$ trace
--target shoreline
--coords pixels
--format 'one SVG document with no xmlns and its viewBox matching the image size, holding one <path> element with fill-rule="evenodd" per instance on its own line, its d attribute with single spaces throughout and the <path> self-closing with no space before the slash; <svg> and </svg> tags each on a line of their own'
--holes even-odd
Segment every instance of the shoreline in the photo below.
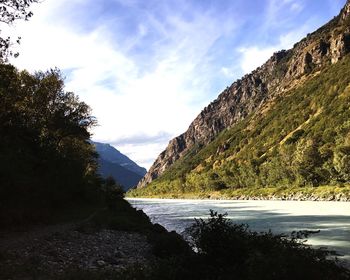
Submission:
<svg viewBox="0 0 350 280">
<path fill-rule="evenodd" d="M 204 201 L 268 201 L 283 202 L 281 201 L 290 202 L 324 202 L 343 203 L 350 202 L 350 198 L 342 200 L 310 200 L 290 199 L 285 199 L 277 198 L 273 199 L 263 198 L 258 197 L 254 198 L 250 197 L 245 199 L 243 198 L 227 197 L 216 198 L 211 198 L 189 197 L 175 197 L 153 196 L 141 196 L 137 197 L 127 196 L 124 198 L 128 201 L 129 200 L 167 200 L 174 201 L 178 200 L 199 201 L 197 200 Z"/>
<path fill-rule="evenodd" d="M 269 198 L 251 197 L 245 198 L 237 197 L 224 197 L 216 198 L 218 197 L 213 198 L 211 197 L 207 198 L 193 197 L 178 197 L 156 196 L 141 196 L 137 197 L 127 196 L 124 198 L 127 200 L 131 199 L 134 200 L 142 200 L 146 199 L 159 200 L 169 200 L 173 201 L 178 200 L 188 200 L 215 201 L 276 201 L 283 202 L 281 201 L 290 202 L 326 202 L 343 203 L 350 202 L 350 198 L 342 199 L 344 200 L 316 199 L 293 199 L 273 198 Z"/>
<path fill-rule="evenodd" d="M 338 187 L 334 186 L 322 186 L 318 187 L 314 187 L 292 188 L 288 189 L 284 188 L 268 188 L 252 189 L 248 188 L 244 189 L 228 190 L 206 192 L 196 193 L 197 192 L 181 193 L 155 194 L 146 193 L 148 192 L 142 190 L 139 192 L 134 190 L 126 194 L 126 198 L 136 198 L 175 199 L 185 199 L 208 200 L 250 200 L 255 201 L 259 200 L 274 201 L 319 201 L 342 202 L 350 202 L 350 186 Z"/>
</svg>

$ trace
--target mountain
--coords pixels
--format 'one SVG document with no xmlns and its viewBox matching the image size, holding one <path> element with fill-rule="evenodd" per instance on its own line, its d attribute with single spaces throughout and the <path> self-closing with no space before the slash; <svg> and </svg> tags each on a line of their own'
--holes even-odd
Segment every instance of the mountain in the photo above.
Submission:
<svg viewBox="0 0 350 280">
<path fill-rule="evenodd" d="M 350 161 L 349 125 L 350 43 L 350 0 L 348 0 L 340 14 L 328 23 L 299 42 L 291 50 L 283 50 L 274 54 L 265 64 L 235 82 L 221 93 L 218 98 L 205 108 L 190 125 L 187 131 L 169 142 L 168 147 L 159 156 L 137 187 L 139 193 L 150 193 L 187 192 L 205 190 L 209 188 L 220 189 L 233 189 L 257 186 L 274 186 L 340 184 L 349 182 Z"/>
<path fill-rule="evenodd" d="M 125 190 L 126 190 L 137 185 L 137 184 L 142 178 L 146 173 L 146 169 L 139 166 L 134 162 L 111 145 L 97 142 L 92 142 L 95 146 L 96 150 L 99 155 L 99 170 L 100 174 L 104 177 L 112 176 L 115 180 L 123 186 Z"/>
<path fill-rule="evenodd" d="M 139 166 L 133 161 L 112 146 L 108 144 L 103 143 L 93 142 L 97 151 L 102 159 L 111 163 L 115 163 L 139 175 L 143 176 L 146 174 L 147 170 L 144 168 Z"/>
<path fill-rule="evenodd" d="M 103 159 L 99 159 L 99 172 L 102 176 L 102 177 L 106 178 L 110 176 L 114 178 L 116 182 L 117 182 L 122 185 L 124 190 L 126 191 L 132 187 L 136 186 L 138 182 L 142 179 L 142 176 L 131 171 L 127 169 L 116 163 L 114 163 L 107 161 Z"/>
</svg>

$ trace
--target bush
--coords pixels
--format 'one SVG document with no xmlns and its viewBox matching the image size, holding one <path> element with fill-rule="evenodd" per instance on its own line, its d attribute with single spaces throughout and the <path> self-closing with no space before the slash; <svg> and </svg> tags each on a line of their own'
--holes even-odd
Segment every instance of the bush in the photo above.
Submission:
<svg viewBox="0 0 350 280">
<path fill-rule="evenodd" d="M 116 182 L 113 177 L 107 177 L 104 182 L 103 188 L 104 192 L 105 199 L 107 207 L 111 209 L 115 209 L 116 208 L 116 204 L 123 198 L 124 198 L 124 192 L 122 188 L 122 186 L 117 183 Z"/>
<path fill-rule="evenodd" d="M 199 219 L 187 230 L 193 251 L 179 235 L 174 232 L 168 233 L 161 225 L 154 225 L 148 228 L 148 239 L 153 246 L 154 253 L 157 258 L 147 267 L 129 267 L 126 271 L 115 274 L 113 279 L 129 279 L 176 280 L 180 279 L 203 280 L 211 280 L 215 279 L 222 280 L 228 279 L 251 280 L 292 280 L 299 279 L 338 280 L 349 279 L 350 272 L 346 269 L 339 266 L 336 260 L 329 259 L 333 252 L 322 249 L 314 249 L 305 244 L 305 239 L 311 232 L 293 232 L 290 236 L 282 235 L 275 235 L 270 232 L 260 233 L 250 231 L 248 225 L 239 225 L 231 223 L 224 215 L 211 211 L 209 219 L 205 220 Z M 110 279 L 99 273 L 95 279 Z"/>
<path fill-rule="evenodd" d="M 239 279 L 335 279 L 349 279 L 350 275 L 348 270 L 337 265 L 337 261 L 329 258 L 333 252 L 322 249 L 315 249 L 305 244 L 305 240 L 311 232 L 294 232 L 290 236 L 282 235 L 275 235 L 270 232 L 264 233 L 259 233 L 250 231 L 248 225 L 237 225 L 230 222 L 223 214 L 219 214 L 211 210 L 209 219 L 205 221 L 201 219 L 196 221 L 194 225 L 188 229 L 190 235 L 192 240 L 192 246 L 198 253 L 198 257 L 202 259 L 202 264 L 210 271 L 211 275 L 208 279 L 232 279 L 233 274 Z"/>
<path fill-rule="evenodd" d="M 153 248 L 153 253 L 158 257 L 163 258 L 167 258 L 175 256 L 188 255 L 190 248 L 187 243 L 179 234 L 174 231 L 170 232 L 165 231 L 163 232 L 157 232 L 157 230 L 152 232 L 148 236 L 148 241 L 152 244 Z"/>
</svg>

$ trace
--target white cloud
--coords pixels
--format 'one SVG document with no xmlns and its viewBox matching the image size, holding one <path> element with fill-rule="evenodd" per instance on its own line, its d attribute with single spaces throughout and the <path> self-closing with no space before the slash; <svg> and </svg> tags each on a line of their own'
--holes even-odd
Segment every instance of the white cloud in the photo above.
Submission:
<svg viewBox="0 0 350 280">
<path fill-rule="evenodd" d="M 291 16 L 294 17 L 296 13 L 300 13 L 303 9 L 304 7 L 300 0 L 268 0 L 267 3 L 267 12 L 265 15 L 265 27 L 268 28 L 275 26 L 280 26 L 285 24 L 285 23 Z M 294 13 L 287 15 L 289 14 L 285 12 L 285 10 L 289 10 L 288 9 Z"/>
<path fill-rule="evenodd" d="M 159 149 L 159 146 L 156 142 L 155 144 L 149 143 L 145 143 L 147 144 L 135 145 L 126 144 L 122 145 L 118 145 L 118 149 L 129 156 L 131 159 L 136 158 L 139 160 L 137 161 L 139 165 L 144 167 L 148 167 L 153 163 L 155 159 L 155 155 L 158 156 L 162 150 Z"/>
<path fill-rule="evenodd" d="M 304 25 L 298 29 L 290 32 L 279 37 L 278 43 L 268 46 L 262 47 L 258 46 L 242 47 L 238 49 L 242 56 L 240 64 L 243 72 L 246 74 L 251 72 L 264 63 L 272 56 L 274 52 L 279 51 L 284 49 L 288 49 L 292 48 L 294 44 L 304 37 L 311 30 L 313 30 L 312 24 L 308 22 Z"/>
<path fill-rule="evenodd" d="M 11 31 L 14 38 L 16 33 L 22 36 L 19 58 L 12 61 L 17 67 L 31 71 L 48 69 L 56 66 L 64 71 L 67 77 L 66 84 L 67 90 L 77 93 L 81 99 L 90 105 L 101 126 L 94 128 L 94 140 L 103 142 L 118 143 L 117 148 L 135 161 L 148 167 L 157 156 L 166 146 L 170 138 L 184 132 L 205 104 L 209 102 L 217 92 L 210 92 L 211 88 L 219 89 L 223 81 L 232 82 L 231 78 L 239 72 L 237 62 L 246 74 L 265 62 L 277 50 L 288 48 L 310 30 L 309 25 L 280 37 L 277 43 L 271 45 L 270 40 L 263 47 L 249 44 L 238 48 L 242 58 L 237 61 L 236 54 L 229 58 L 236 43 L 241 42 L 235 35 L 235 28 L 240 24 L 244 31 L 251 35 L 252 30 L 244 30 L 246 21 L 251 20 L 234 13 L 234 5 L 230 11 L 223 10 L 221 5 L 207 5 L 205 1 L 183 1 L 175 6 L 171 1 L 153 1 L 150 9 L 144 7 L 144 1 L 132 0 L 115 0 L 105 1 L 98 8 L 117 2 L 121 4 L 117 9 L 101 15 L 97 18 L 91 18 L 78 8 L 83 5 L 89 14 L 97 11 L 93 0 L 46 0 L 34 7 L 34 17 L 28 22 L 18 23 L 15 31 Z M 284 26 L 284 15 L 281 11 L 300 10 L 300 0 L 266 0 L 267 7 L 266 19 L 258 33 L 270 38 L 271 27 L 281 30 Z M 151 143 L 124 143 L 123 140 L 143 136 L 155 139 L 161 133 L 168 136 Z M 111 21 L 111 16 L 125 8 L 125 12 Z M 191 7 L 196 3 L 200 7 Z M 112 26 L 111 22 L 118 22 Z"/>
<path fill-rule="evenodd" d="M 302 11 L 303 10 L 303 6 L 299 3 L 293 3 L 290 7 L 291 11 L 295 12 L 297 13 Z"/>
<path fill-rule="evenodd" d="M 261 48 L 255 46 L 253 47 L 241 48 L 238 50 L 242 55 L 241 63 L 241 67 L 245 75 L 246 74 L 251 72 L 255 69 L 263 64 L 278 48 L 277 46 L 273 47 Z"/>
<path fill-rule="evenodd" d="M 220 70 L 221 73 L 225 76 L 229 78 L 230 78 L 234 77 L 236 73 L 235 74 L 235 69 L 232 68 L 232 69 L 229 67 L 222 67 Z"/>
<path fill-rule="evenodd" d="M 215 42 L 229 27 L 223 28 L 220 33 L 215 22 L 203 30 L 204 25 L 211 21 L 211 15 L 198 13 L 190 23 L 172 15 L 167 19 L 170 29 L 164 29 L 164 25 L 154 18 L 152 24 L 162 30 L 164 40 L 152 42 L 157 52 L 155 57 L 150 57 L 151 69 L 141 69 L 136 59 L 127 52 L 149 33 L 147 25 L 139 23 L 136 35 L 127 37 L 128 41 L 123 46 L 116 43 L 110 30 L 101 23 L 99 27 L 84 33 L 76 31 L 63 18 L 57 22 L 56 18 L 67 12 L 64 3 L 51 0 L 46 0 L 35 9 L 35 16 L 28 22 L 17 24 L 15 31 L 23 36 L 19 57 L 12 62 L 20 68 L 32 71 L 49 69 L 55 67 L 62 69 L 67 76 L 66 89 L 79 94 L 80 98 L 92 107 L 94 116 L 98 118 L 99 126 L 93 130 L 93 140 L 104 142 L 112 142 L 133 135 L 147 135 L 151 137 L 163 132 L 171 138 L 185 131 L 190 123 L 200 111 L 202 105 L 195 102 L 199 96 L 205 95 L 206 77 L 196 77 L 194 72 L 197 65 L 201 63 L 207 52 Z M 120 143 L 118 149 L 140 164 L 149 167 L 158 154 L 164 149 L 170 139 L 163 139 L 162 142 L 139 144 Z M 72 5 L 81 1 L 70 2 L 66 0 L 66 5 Z M 192 82 L 197 84 L 195 88 L 191 87 Z"/>
</svg>

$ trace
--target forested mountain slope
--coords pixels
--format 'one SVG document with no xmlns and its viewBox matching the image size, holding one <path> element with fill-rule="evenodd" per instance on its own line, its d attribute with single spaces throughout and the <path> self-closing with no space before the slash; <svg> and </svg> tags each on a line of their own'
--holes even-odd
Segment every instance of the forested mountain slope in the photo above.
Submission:
<svg viewBox="0 0 350 280">
<path fill-rule="evenodd" d="M 316 186 L 330 184 L 340 184 L 349 183 L 350 177 L 350 55 L 336 64 L 328 67 L 310 79 L 301 86 L 289 92 L 287 96 L 276 99 L 269 110 L 260 114 L 252 114 L 231 128 L 223 131 L 208 145 L 195 147 L 191 151 L 165 171 L 163 175 L 148 186 L 137 191 L 142 194 L 155 194 L 191 192 L 198 192 L 209 190 L 235 189 L 248 187 L 291 186 Z"/>
<path fill-rule="evenodd" d="M 206 190 L 234 189 L 258 186 L 314 186 L 330 184 L 343 184 L 349 182 L 350 166 L 349 120 L 350 114 L 349 90 L 350 78 L 350 60 L 348 56 L 350 49 L 350 3 L 349 0 L 340 14 L 331 21 L 295 45 L 293 49 L 276 53 L 262 66 L 231 85 L 195 119 L 186 132 L 170 142 L 168 148 L 159 156 L 134 193 L 143 194 L 196 192 Z"/>
</svg>

